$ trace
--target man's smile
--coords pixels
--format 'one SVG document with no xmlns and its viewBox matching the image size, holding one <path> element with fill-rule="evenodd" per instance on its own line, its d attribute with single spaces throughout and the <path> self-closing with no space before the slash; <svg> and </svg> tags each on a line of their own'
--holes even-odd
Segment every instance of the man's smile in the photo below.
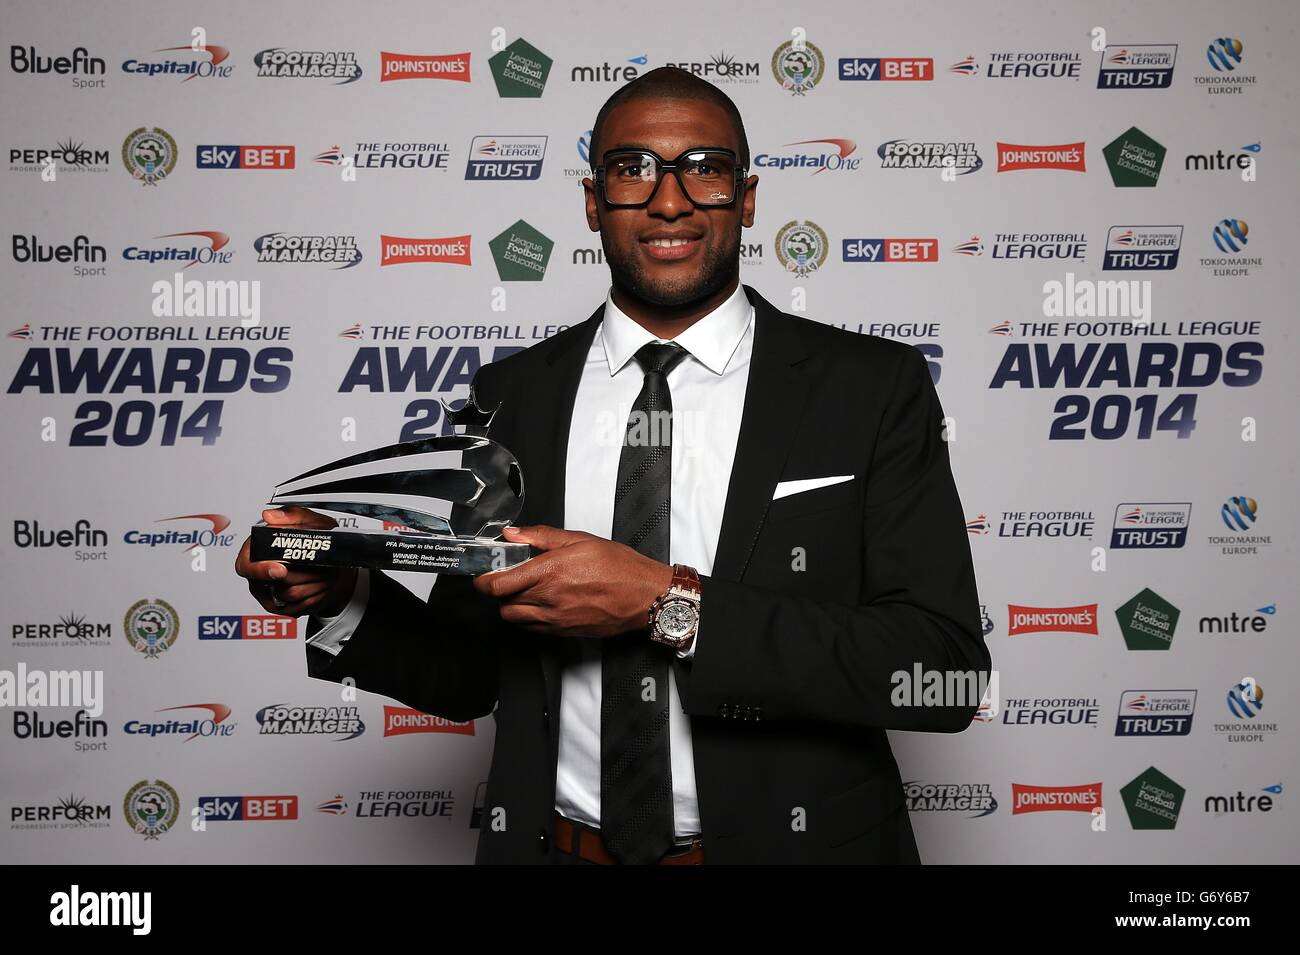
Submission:
<svg viewBox="0 0 1300 955">
<path fill-rule="evenodd" d="M 640 238 L 640 245 L 648 257 L 661 261 L 676 261 L 691 257 L 702 244 L 700 234 L 692 232 L 675 232 L 663 230 L 657 230 Z"/>
</svg>

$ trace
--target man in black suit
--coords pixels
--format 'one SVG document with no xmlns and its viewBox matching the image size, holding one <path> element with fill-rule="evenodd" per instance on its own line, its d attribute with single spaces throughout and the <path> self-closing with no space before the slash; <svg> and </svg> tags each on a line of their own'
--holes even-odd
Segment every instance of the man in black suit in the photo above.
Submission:
<svg viewBox="0 0 1300 955">
<path fill-rule="evenodd" d="M 958 732 L 970 724 L 977 698 L 916 707 L 895 693 L 900 673 L 972 674 L 989 668 L 964 520 L 942 434 L 942 411 L 923 356 L 909 345 L 844 331 L 781 312 L 739 279 L 740 229 L 754 222 L 757 176 L 747 176 L 748 147 L 741 118 L 726 94 L 680 70 L 663 67 L 625 85 L 601 108 L 592 135 L 593 178 L 583 180 L 588 226 L 601 235 L 613 287 L 589 320 L 478 372 L 472 390 L 481 408 L 498 408 L 488 435 L 514 452 L 527 482 L 521 526 L 506 535 L 542 552 L 518 567 L 473 578 L 442 576 L 425 603 L 383 573 L 293 570 L 240 556 L 237 568 L 264 607 L 280 614 L 311 614 L 307 651 L 310 675 L 385 694 L 420 710 L 461 722 L 493 713 L 497 730 L 477 856 L 478 863 L 919 862 L 887 729 Z M 293 507 L 263 512 L 269 523 L 331 526 L 330 518 Z"/>
</svg>

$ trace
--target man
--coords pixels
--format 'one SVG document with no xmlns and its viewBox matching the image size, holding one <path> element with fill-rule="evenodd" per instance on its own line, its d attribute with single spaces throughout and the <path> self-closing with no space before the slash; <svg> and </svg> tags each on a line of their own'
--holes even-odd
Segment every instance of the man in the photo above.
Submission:
<svg viewBox="0 0 1300 955">
<path fill-rule="evenodd" d="M 481 408 L 498 409 L 488 434 L 515 453 L 527 483 L 521 525 L 505 534 L 542 552 L 518 567 L 473 578 L 443 576 L 426 604 L 382 573 L 301 571 L 240 556 L 238 569 L 268 611 L 313 615 L 307 650 L 310 674 L 382 693 L 423 711 L 462 721 L 494 713 L 497 730 L 477 862 L 712 863 L 919 862 L 886 729 L 957 732 L 969 725 L 977 700 L 929 707 L 892 706 L 895 672 L 987 670 L 970 549 L 941 431 L 942 412 L 922 354 L 908 346 L 781 313 L 739 279 L 740 228 L 754 224 L 757 176 L 747 176 L 748 146 L 740 116 L 726 94 L 680 70 L 663 67 L 620 88 L 601 109 L 592 133 L 593 178 L 583 180 L 588 225 L 600 234 L 613 283 L 606 301 L 587 321 L 478 372 L 472 390 Z M 300 508 L 264 511 L 268 523 L 331 526 L 332 520 Z"/>
</svg>

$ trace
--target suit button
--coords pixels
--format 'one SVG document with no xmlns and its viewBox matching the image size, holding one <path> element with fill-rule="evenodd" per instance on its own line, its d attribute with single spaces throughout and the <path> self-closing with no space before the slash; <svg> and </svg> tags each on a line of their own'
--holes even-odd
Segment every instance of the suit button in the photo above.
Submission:
<svg viewBox="0 0 1300 955">
<path fill-rule="evenodd" d="M 545 829 L 538 830 L 539 850 L 542 854 L 546 854 L 549 850 L 550 843 L 550 839 L 549 835 Z"/>
<path fill-rule="evenodd" d="M 543 721 L 544 725 L 549 725 L 549 709 L 544 708 L 542 713 Z"/>
</svg>

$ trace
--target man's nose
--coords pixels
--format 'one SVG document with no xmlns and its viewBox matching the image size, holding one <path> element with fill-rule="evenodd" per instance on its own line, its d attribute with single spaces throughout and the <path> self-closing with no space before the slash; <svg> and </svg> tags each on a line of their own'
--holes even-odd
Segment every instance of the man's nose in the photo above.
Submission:
<svg viewBox="0 0 1300 955">
<path fill-rule="evenodd" d="M 684 214 L 688 214 L 694 210 L 693 204 L 683 191 L 675 175 L 666 171 L 647 209 L 647 213 L 669 219 L 673 219 Z"/>
</svg>

